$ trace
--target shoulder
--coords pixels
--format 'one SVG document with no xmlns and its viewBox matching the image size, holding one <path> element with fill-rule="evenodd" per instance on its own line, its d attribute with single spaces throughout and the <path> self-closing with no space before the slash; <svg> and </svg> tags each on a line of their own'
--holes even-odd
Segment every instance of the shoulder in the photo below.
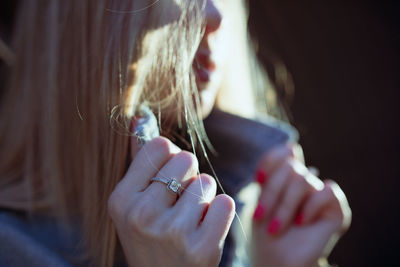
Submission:
<svg viewBox="0 0 400 267">
<path fill-rule="evenodd" d="M 204 122 L 206 129 L 210 139 L 231 138 L 232 140 L 244 142 L 247 144 L 267 143 L 273 145 L 290 140 L 293 141 L 297 141 L 298 135 L 296 129 L 287 123 L 267 116 L 260 116 L 254 119 L 250 119 L 241 117 L 215 109 Z"/>
<path fill-rule="evenodd" d="M 5 210 L 0 210 L 0 266 L 73 266 L 70 260 L 73 256 L 74 252 L 75 243 L 72 239 L 73 234 L 66 237 L 67 233 L 61 231 L 53 219 L 41 217 L 29 218 L 21 213 Z"/>
</svg>

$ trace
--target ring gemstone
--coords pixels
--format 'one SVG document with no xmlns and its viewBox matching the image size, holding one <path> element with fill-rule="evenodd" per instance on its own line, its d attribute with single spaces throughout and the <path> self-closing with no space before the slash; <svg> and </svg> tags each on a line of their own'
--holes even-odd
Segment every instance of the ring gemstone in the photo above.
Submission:
<svg viewBox="0 0 400 267">
<path fill-rule="evenodd" d="M 175 193 L 175 194 L 179 194 L 180 188 L 181 188 L 181 184 L 176 180 L 175 179 L 171 179 L 168 185 L 168 189 Z"/>
</svg>

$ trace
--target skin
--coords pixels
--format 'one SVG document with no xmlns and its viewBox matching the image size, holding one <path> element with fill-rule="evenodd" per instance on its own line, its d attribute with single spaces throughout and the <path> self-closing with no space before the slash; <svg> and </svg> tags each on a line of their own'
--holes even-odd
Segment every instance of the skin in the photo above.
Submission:
<svg viewBox="0 0 400 267">
<path fill-rule="evenodd" d="M 139 150 L 135 137 L 131 139 L 131 154 L 132 162 L 126 174 L 110 196 L 108 211 L 115 224 L 120 241 L 130 266 L 217 266 L 220 260 L 225 239 L 234 217 L 235 205 L 233 199 L 226 195 L 216 195 L 216 185 L 213 177 L 206 174 L 197 175 L 198 163 L 197 159 L 191 152 L 183 151 L 166 138 L 158 137 L 147 143 Z M 255 266 L 314 266 L 319 258 L 327 256 L 340 235 L 349 228 L 351 217 L 351 212 L 344 194 L 338 185 L 332 181 L 322 181 L 306 168 L 296 145 L 288 144 L 278 147 L 267 153 L 259 160 L 258 169 L 268 178 L 260 184 L 261 192 L 259 199 L 259 209 L 253 221 L 253 258 Z M 204 116 L 211 112 L 219 86 L 222 62 L 224 57 L 222 50 L 224 29 L 224 6 L 231 1 L 216 1 L 208 0 L 206 8 L 207 30 L 198 51 L 208 50 L 216 66 L 215 71 L 206 82 L 197 80 Z M 157 182 L 150 183 L 150 178 L 157 177 L 173 177 L 181 183 L 185 189 L 179 198 L 167 190 L 165 184 Z M 275 230 L 271 233 L 271 224 L 275 220 Z M 303 219 L 297 220 L 300 213 Z"/>
<path fill-rule="evenodd" d="M 330 180 L 322 181 L 311 173 L 304 165 L 303 160 L 296 155 L 296 145 L 288 144 L 283 146 L 279 146 L 268 153 L 260 160 L 259 169 L 267 175 L 267 180 L 259 186 L 262 188 L 259 200 L 262 212 L 258 212 L 258 216 L 254 216 L 253 227 L 255 266 L 279 266 L 314 266 L 319 258 L 327 257 L 340 236 L 349 229 L 351 218 L 351 211 L 344 193 L 334 181 Z M 271 232 L 273 224 L 279 225 Z"/>
<path fill-rule="evenodd" d="M 226 43 L 223 41 L 228 33 L 226 25 L 227 21 L 225 17 L 229 15 L 221 11 L 227 8 L 227 1 L 212 1 L 208 0 L 205 9 L 206 23 L 206 32 L 198 48 L 197 56 L 203 52 L 209 53 L 209 60 L 215 65 L 215 69 L 210 74 L 208 81 L 201 81 L 200 79 L 196 78 L 197 85 L 199 92 L 203 117 L 208 116 L 214 106 L 215 100 L 218 92 L 220 88 L 223 74 L 224 64 L 228 56 L 226 52 Z"/>
<path fill-rule="evenodd" d="M 114 190 L 109 199 L 109 213 L 115 224 L 129 266 L 172 266 L 218 266 L 222 253 L 223 244 L 233 219 L 235 207 L 234 201 L 227 195 L 216 195 L 216 184 L 214 179 L 207 174 L 196 175 L 198 164 L 196 157 L 191 153 L 180 149 L 164 137 L 158 137 L 145 144 L 139 152 L 135 137 L 131 143 L 133 160 L 126 174 Z M 157 177 L 175 177 L 186 189 L 177 200 L 176 196 L 167 190 L 164 184 L 156 182 L 150 183 L 150 178 Z M 199 198 L 202 192 L 204 192 L 203 198 Z"/>
</svg>

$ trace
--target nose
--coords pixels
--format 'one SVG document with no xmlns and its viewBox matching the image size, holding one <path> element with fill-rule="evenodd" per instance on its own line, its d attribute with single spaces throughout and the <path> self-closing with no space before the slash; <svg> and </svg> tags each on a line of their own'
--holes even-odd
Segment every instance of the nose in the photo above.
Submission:
<svg viewBox="0 0 400 267">
<path fill-rule="evenodd" d="M 214 32 L 218 30 L 221 24 L 222 19 L 222 15 L 214 3 L 215 0 L 207 0 L 206 7 L 205 6 L 206 20 L 206 34 L 209 34 Z"/>
</svg>

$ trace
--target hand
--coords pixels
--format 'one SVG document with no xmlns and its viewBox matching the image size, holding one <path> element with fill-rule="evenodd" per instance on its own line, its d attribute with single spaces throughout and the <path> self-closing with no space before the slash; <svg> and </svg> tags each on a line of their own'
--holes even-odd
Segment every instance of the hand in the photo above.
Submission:
<svg viewBox="0 0 400 267">
<path fill-rule="evenodd" d="M 276 148 L 262 159 L 257 172 L 257 178 L 262 188 L 259 203 L 254 213 L 253 234 L 253 246 L 255 266 L 315 266 L 319 258 L 327 257 L 339 237 L 348 229 L 351 219 L 351 212 L 344 194 L 338 185 L 330 180 L 323 182 L 313 175 L 295 155 L 295 149 L 293 145 L 287 145 Z"/>
<path fill-rule="evenodd" d="M 224 242 L 234 216 L 234 201 L 226 195 L 216 195 L 216 184 L 213 178 L 205 174 L 197 176 L 198 163 L 196 157 L 191 153 L 181 150 L 166 138 L 158 137 L 144 145 L 142 149 L 136 154 L 125 176 L 116 187 L 109 199 L 109 213 L 116 227 L 119 238 L 129 265 L 142 267 L 151 266 L 175 267 L 180 266 L 218 266 L 221 256 Z M 158 182 L 149 183 L 152 177 L 176 178 L 185 189 L 178 199 L 173 193 L 169 192 L 165 184 Z M 132 142 L 132 151 L 136 151 L 135 143 Z"/>
</svg>

